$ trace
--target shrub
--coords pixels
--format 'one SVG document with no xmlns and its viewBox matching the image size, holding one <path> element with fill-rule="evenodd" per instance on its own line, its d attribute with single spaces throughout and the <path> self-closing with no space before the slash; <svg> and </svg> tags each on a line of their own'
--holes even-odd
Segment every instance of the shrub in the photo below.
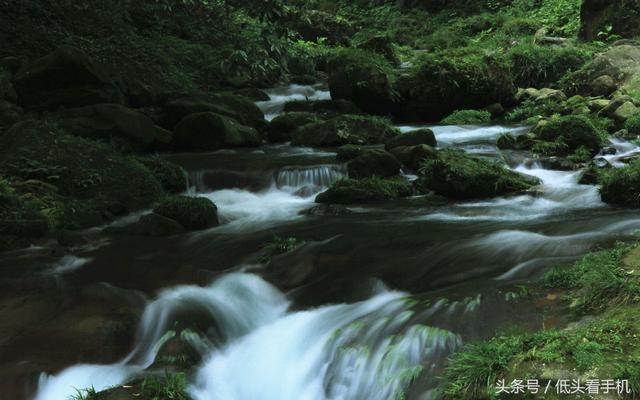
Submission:
<svg viewBox="0 0 640 400">
<path fill-rule="evenodd" d="M 637 115 L 630 118 L 626 121 L 624 126 L 629 132 L 630 133 L 634 135 L 640 135 L 640 115 Z"/>
<path fill-rule="evenodd" d="M 600 180 L 601 186 L 600 190 L 603 201 L 612 204 L 636 208 L 640 207 L 640 160 L 637 160 L 624 167 L 611 169 L 602 172 Z"/>
<path fill-rule="evenodd" d="M 218 224 L 217 208 L 215 204 L 208 199 L 201 197 L 173 196 L 164 199 L 153 209 L 154 213 L 174 220 L 181 224 L 184 228 L 194 230 L 205 229 L 214 226 Z"/>
<path fill-rule="evenodd" d="M 467 125 L 482 124 L 489 123 L 491 119 L 491 115 L 488 111 L 478 110 L 458 110 L 452 114 L 442 120 L 441 123 L 447 125 Z"/>
</svg>

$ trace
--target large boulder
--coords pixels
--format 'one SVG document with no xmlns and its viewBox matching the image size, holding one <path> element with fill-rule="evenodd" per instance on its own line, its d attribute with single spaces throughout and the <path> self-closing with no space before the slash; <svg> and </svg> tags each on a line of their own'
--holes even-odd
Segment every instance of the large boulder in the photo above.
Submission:
<svg viewBox="0 0 640 400">
<path fill-rule="evenodd" d="M 414 171 L 418 171 L 422 166 L 422 164 L 425 160 L 437 158 L 437 151 L 431 146 L 424 144 L 419 144 L 421 145 L 395 147 L 389 151 L 404 165 L 408 168 Z"/>
<path fill-rule="evenodd" d="M 383 179 L 376 177 L 364 179 L 345 179 L 337 181 L 326 191 L 318 195 L 315 200 L 318 203 L 343 204 L 370 203 L 375 202 L 392 200 L 410 196 L 412 195 L 413 191 L 411 184 L 404 178 L 399 178 Z"/>
<path fill-rule="evenodd" d="M 456 149 L 446 149 L 440 151 L 436 158 L 426 160 L 420 171 L 421 175 L 419 185 L 424 190 L 431 190 L 440 195 L 460 200 L 501 196 L 506 194 L 523 192 L 538 184 L 539 180 L 509 170 L 495 162 L 470 156 L 464 152 Z"/>
<path fill-rule="evenodd" d="M 214 93 L 203 94 L 184 96 L 169 101 L 163 106 L 161 114 L 161 123 L 163 127 L 171 130 L 184 118 L 192 114 L 204 112 L 213 112 L 234 119 L 243 125 L 249 126 L 262 131 L 266 125 L 263 112 L 248 98 L 227 93 L 214 94 Z"/>
<path fill-rule="evenodd" d="M 347 144 L 380 144 L 385 143 L 394 137 L 399 135 L 400 131 L 391 125 L 387 120 L 376 117 L 355 116 L 351 115 L 345 115 L 322 122 L 308 124 L 297 129 L 293 132 L 292 142 L 294 145 L 317 146 L 321 147 L 326 146 L 339 146 Z"/>
<path fill-rule="evenodd" d="M 75 135 L 103 140 L 116 144 L 118 148 L 138 150 L 145 150 L 171 143 L 172 133 L 156 125 L 151 118 L 140 112 L 117 104 L 97 104 L 69 110 L 63 114 L 63 125 L 67 131 Z"/>
<path fill-rule="evenodd" d="M 597 55 L 590 64 L 587 65 L 584 70 L 579 72 L 576 85 L 580 89 L 579 91 L 596 96 L 601 95 L 608 95 L 619 89 L 625 89 L 628 91 L 634 91 L 640 89 L 640 78 L 638 78 L 640 73 L 640 47 L 632 45 L 625 44 L 614 46 L 604 52 Z"/>
<path fill-rule="evenodd" d="M 391 154 L 383 150 L 371 150 L 353 159 L 347 163 L 348 177 L 358 179 L 376 176 L 385 178 L 398 175 L 402 164 Z"/>
<path fill-rule="evenodd" d="M 123 97 L 119 90 L 104 71 L 84 54 L 78 50 L 68 47 L 61 47 L 56 51 L 29 64 L 20 70 L 14 78 L 14 84 L 20 105 L 26 108 L 42 110 L 54 110 L 61 106 L 70 107 L 78 107 L 92 104 L 107 103 L 123 103 Z"/>
<path fill-rule="evenodd" d="M 320 122 L 324 119 L 315 114 L 306 112 L 292 112 L 279 115 L 270 122 L 267 129 L 267 137 L 269 142 L 286 142 L 291 140 L 293 132 L 300 127 L 312 123 Z"/>
<path fill-rule="evenodd" d="M 397 147 L 406 146 L 426 145 L 430 146 L 435 147 L 437 144 L 434 132 L 430 129 L 426 128 L 412 131 L 401 134 L 392 138 L 386 143 L 385 147 L 388 151 Z"/>
<path fill-rule="evenodd" d="M 351 100 L 359 109 L 372 114 L 387 115 L 391 113 L 394 102 L 394 96 L 387 73 L 374 57 L 368 57 L 364 54 L 354 51 L 341 54 L 329 63 L 329 86 L 332 98 Z"/>
<path fill-rule="evenodd" d="M 514 101 L 514 97 L 517 91 L 508 67 L 491 57 L 470 56 L 462 60 L 452 57 L 439 57 L 432 55 L 424 56 L 424 62 L 416 71 L 399 77 L 394 86 L 395 90 L 400 94 L 402 100 L 395 113 L 398 119 L 405 121 L 439 121 L 456 110 L 471 109 L 480 109 L 496 103 L 511 105 Z"/>
<path fill-rule="evenodd" d="M 241 125 L 233 119 L 211 112 L 202 112 L 189 115 L 179 122 L 174 131 L 174 144 L 177 149 L 188 151 L 208 151 L 217 150 L 226 147 L 245 147 L 258 146 L 261 142 L 259 133 L 253 128 Z"/>
<path fill-rule="evenodd" d="M 563 156 L 574 152 L 580 148 L 586 148 L 592 156 L 598 153 L 603 144 L 603 140 L 599 133 L 597 128 L 586 118 L 581 116 L 566 116 L 552 119 L 541 124 L 536 127 L 533 132 L 539 140 L 546 142 L 560 143 L 566 146 L 566 153 L 548 154 L 551 155 Z"/>
<path fill-rule="evenodd" d="M 199 230 L 208 228 L 219 225 L 216 205 L 211 200 L 201 197 L 173 196 L 164 199 L 153 209 L 154 213 L 159 215 L 176 221 L 185 228 L 189 230 Z"/>
<path fill-rule="evenodd" d="M 598 39 L 599 32 L 609 32 L 627 38 L 631 38 L 640 34 L 640 28 L 638 21 L 640 18 L 640 3 L 636 0 L 582 0 L 581 17 L 580 37 L 586 40 L 591 40 Z"/>
</svg>

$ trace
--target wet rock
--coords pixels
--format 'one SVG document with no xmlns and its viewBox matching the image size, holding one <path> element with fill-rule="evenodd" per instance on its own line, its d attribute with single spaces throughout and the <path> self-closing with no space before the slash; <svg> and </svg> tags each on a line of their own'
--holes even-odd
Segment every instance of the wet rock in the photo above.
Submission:
<svg viewBox="0 0 640 400">
<path fill-rule="evenodd" d="M 408 168 L 414 171 L 418 171 L 425 159 L 432 159 L 437 157 L 437 152 L 433 147 L 423 144 L 419 145 L 413 146 L 402 146 L 393 148 L 390 152 L 404 165 Z"/>
<path fill-rule="evenodd" d="M 515 96 L 516 101 L 520 103 L 527 101 L 541 102 L 549 100 L 562 101 L 568 100 L 566 94 L 559 90 L 547 88 L 538 89 L 532 88 L 528 88 L 526 89 L 519 89 Z"/>
<path fill-rule="evenodd" d="M 165 129 L 173 130 L 179 122 L 189 115 L 206 112 L 211 112 L 236 120 L 239 124 L 249 126 L 259 130 L 265 129 L 266 123 L 263 112 L 256 106 L 254 102 L 247 98 L 226 93 L 218 94 L 209 93 L 205 94 L 183 96 L 169 101 L 162 107 L 161 116 L 161 124 Z"/>
<path fill-rule="evenodd" d="M 120 148 L 142 151 L 171 143 L 172 133 L 158 126 L 145 114 L 118 104 L 97 104 L 90 106 L 68 110 L 63 115 L 62 124 L 67 131 L 75 135 L 108 141 Z"/>
<path fill-rule="evenodd" d="M 617 153 L 617 149 L 614 147 L 606 147 L 601 150 L 600 155 L 614 155 Z"/>
<path fill-rule="evenodd" d="M 363 154 L 371 149 L 358 145 L 349 144 L 341 146 L 337 150 L 336 160 L 344 162 L 349 161 Z"/>
<path fill-rule="evenodd" d="M 1 67 L 0 68 L 0 101 L 5 100 L 9 100 L 15 102 L 17 98 L 15 90 L 12 83 L 12 76 L 10 72 Z"/>
<path fill-rule="evenodd" d="M 331 186 L 328 190 L 318 195 L 315 201 L 318 203 L 343 204 L 347 204 L 368 203 L 391 200 L 410 196 L 413 192 L 412 186 L 406 179 L 402 178 L 383 179 L 377 178 L 358 179 L 346 179 L 338 181 Z"/>
<path fill-rule="evenodd" d="M 311 123 L 321 122 L 323 119 L 316 114 L 307 112 L 287 112 L 289 113 L 282 114 L 273 119 L 268 125 L 267 132 L 268 141 L 274 143 L 291 141 L 293 132 L 298 128 Z"/>
<path fill-rule="evenodd" d="M 600 191 L 602 199 L 606 203 L 635 208 L 640 207 L 640 160 L 636 159 L 625 166 L 621 168 L 610 168 L 603 172 L 600 179 L 601 187 Z"/>
<path fill-rule="evenodd" d="M 242 89 L 234 90 L 233 94 L 238 96 L 242 96 L 250 99 L 254 101 L 266 101 L 270 100 L 270 96 L 262 90 L 255 88 L 246 88 Z"/>
<path fill-rule="evenodd" d="M 611 165 L 607 159 L 603 157 L 597 157 L 592 161 L 592 165 L 597 168 L 599 169 L 603 169 L 611 167 Z"/>
<path fill-rule="evenodd" d="M 56 235 L 57 242 L 62 246 L 67 247 L 80 247 L 88 244 L 88 240 L 81 232 L 65 230 L 60 230 Z"/>
<path fill-rule="evenodd" d="M 361 110 L 351 101 L 343 99 L 334 99 L 336 100 L 300 101 L 295 101 L 287 102 L 284 107 L 284 112 L 304 112 L 322 114 L 329 116 L 336 116 L 344 114 L 353 114 L 351 115 L 361 114 Z"/>
<path fill-rule="evenodd" d="M 576 169 L 576 164 L 568 159 L 560 157 L 550 156 L 552 157 L 540 157 L 536 160 L 546 169 L 564 171 L 572 171 Z"/>
<path fill-rule="evenodd" d="M 176 221 L 185 228 L 189 230 L 197 230 L 209 228 L 218 225 L 217 207 L 212 201 L 206 198 L 198 197 L 172 196 L 164 199 L 153 209 L 154 213 L 159 215 Z"/>
<path fill-rule="evenodd" d="M 388 121 L 378 118 L 361 116 L 345 115 L 322 122 L 308 124 L 295 130 L 292 139 L 292 144 L 296 145 L 317 146 L 340 146 L 346 144 L 381 144 L 400 134 L 399 130 L 391 125 Z"/>
<path fill-rule="evenodd" d="M 398 175 L 400 170 L 401 164 L 393 155 L 383 150 L 371 150 L 355 158 L 347 163 L 347 166 L 349 177 L 357 179 L 376 176 L 385 178 Z"/>
<path fill-rule="evenodd" d="M 179 122 L 174 131 L 174 145 L 176 149 L 188 151 L 211 151 L 220 149 L 226 147 L 249 147 L 258 146 L 261 142 L 259 133 L 254 129 L 250 127 L 241 125 L 233 119 L 211 112 L 204 112 L 189 115 Z"/>
<path fill-rule="evenodd" d="M 435 147 L 437 144 L 434 132 L 430 129 L 421 129 L 413 131 L 407 132 L 392 138 L 386 143 L 385 148 L 388 150 L 398 147 L 405 146 L 409 146 L 425 145 Z"/>
<path fill-rule="evenodd" d="M 151 156 L 147 157 L 139 157 L 138 159 L 153 175 L 160 183 L 165 192 L 173 194 L 185 192 L 187 188 L 187 173 L 183 168 L 159 156 Z"/>
<path fill-rule="evenodd" d="M 354 213 L 349 209 L 341 205 L 331 204 L 321 204 L 300 212 L 304 215 L 315 216 L 343 216 L 348 215 Z"/>
<path fill-rule="evenodd" d="M 422 192 L 433 191 L 437 194 L 460 200 L 468 199 L 493 197 L 513 193 L 521 193 L 540 183 L 537 179 L 516 173 L 505 168 L 501 165 L 491 161 L 470 156 L 462 151 L 454 149 L 440 150 L 436 159 L 426 161 L 423 166 L 418 184 Z"/>
<path fill-rule="evenodd" d="M 54 52 L 27 65 L 15 76 L 14 85 L 18 95 L 19 104 L 26 108 L 35 109 L 54 110 L 61 106 L 70 107 L 78 107 L 92 104 L 109 103 L 122 103 L 124 98 L 114 83 L 101 68 L 80 51 L 70 47 L 62 47 Z"/>
</svg>

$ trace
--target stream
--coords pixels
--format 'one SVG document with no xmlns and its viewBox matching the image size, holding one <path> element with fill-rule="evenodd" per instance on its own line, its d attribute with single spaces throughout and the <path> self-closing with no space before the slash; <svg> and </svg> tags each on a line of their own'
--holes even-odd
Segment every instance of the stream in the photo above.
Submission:
<svg viewBox="0 0 640 400">
<path fill-rule="evenodd" d="M 0 371 L 8 379 L 0 384 L 0 399 L 64 400 L 78 389 L 93 387 L 98 391 L 126 382 L 154 364 L 160 345 L 185 326 L 182 335 L 204 358 L 189 381 L 189 394 L 196 400 L 385 400 L 400 397 L 421 400 L 433 399 L 444 359 L 467 342 L 491 337 L 497 329 L 516 325 L 530 330 L 559 323 L 551 310 L 527 297 L 517 295 L 519 285 L 539 276 L 550 266 L 570 262 L 592 249 L 632 237 L 640 227 L 640 214 L 602 204 L 597 187 L 578 184 L 581 171 L 549 171 L 525 153 L 498 150 L 494 143 L 502 132 L 526 133 L 527 127 L 491 126 L 431 126 L 440 147 L 456 147 L 483 157 L 503 160 L 512 170 L 540 178 L 542 182 L 536 193 L 477 201 L 439 204 L 424 196 L 379 204 L 350 207 L 352 213 L 338 216 L 303 214 L 314 205 L 314 197 L 346 174 L 346 167 L 335 162 L 335 149 L 317 149 L 279 145 L 196 154 L 175 154 L 166 157 L 189 171 L 189 195 L 208 197 L 219 206 L 220 227 L 166 238 L 116 236 L 104 241 L 95 229 L 86 233 L 97 238 L 69 255 L 43 247 L 0 255 L 0 263 L 7 266 L 0 298 Z M 288 100 L 331 98 L 322 86 L 292 86 L 270 90 L 271 101 L 258 103 L 268 120 L 276 116 Z M 259 263 L 261 247 L 275 236 L 301 238 L 305 244 L 291 252 L 275 257 L 267 268 Z M 611 142 L 619 153 L 604 157 L 615 166 L 622 157 L 640 151 L 636 145 L 616 139 Z M 404 132 L 426 126 L 398 126 Z"/>
</svg>

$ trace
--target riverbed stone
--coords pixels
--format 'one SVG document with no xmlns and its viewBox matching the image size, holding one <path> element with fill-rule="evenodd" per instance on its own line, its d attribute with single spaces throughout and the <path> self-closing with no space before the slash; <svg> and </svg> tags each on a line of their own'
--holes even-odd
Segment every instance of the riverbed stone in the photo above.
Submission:
<svg viewBox="0 0 640 400">
<path fill-rule="evenodd" d="M 340 146 L 346 144 L 356 144 L 360 145 L 369 144 L 381 144 L 400 134 L 399 130 L 391 125 L 388 121 L 380 118 L 349 115 L 345 115 L 322 122 L 308 124 L 295 130 L 292 139 L 292 144 L 296 145 L 317 146 Z"/>
<path fill-rule="evenodd" d="M 437 150 L 428 145 L 420 144 L 421 145 L 409 146 L 402 146 L 393 148 L 390 152 L 404 165 L 408 168 L 414 171 L 418 171 L 421 167 L 423 162 L 428 159 L 432 159 L 437 157 Z"/>
<path fill-rule="evenodd" d="M 336 182 L 326 191 L 318 195 L 315 200 L 318 203 L 347 204 L 370 203 L 397 199 L 410 196 L 413 192 L 411 184 L 405 179 L 400 177 L 396 178 L 384 179 L 376 177 L 375 178 L 359 179 L 344 179 Z"/>
<path fill-rule="evenodd" d="M 292 138 L 293 132 L 298 128 L 311 123 L 320 122 L 325 119 L 316 114 L 307 112 L 288 112 L 275 117 L 269 124 L 267 130 L 267 135 L 268 141 L 273 143 L 290 141 Z"/>
<path fill-rule="evenodd" d="M 154 213 L 159 215 L 176 221 L 185 228 L 189 230 L 199 230 L 209 228 L 219 224 L 216 205 L 211 200 L 201 197 L 175 196 L 164 198 L 154 209 Z"/>
<path fill-rule="evenodd" d="M 435 147 L 437 144 L 434 132 L 430 129 L 426 128 L 424 129 L 420 129 L 404 133 L 396 136 L 392 138 L 386 143 L 385 148 L 388 150 L 403 146 L 410 146 L 425 145 Z"/>
<path fill-rule="evenodd" d="M 385 178 L 398 175 L 400 170 L 401 164 L 393 155 L 383 150 L 371 150 L 353 159 L 347 163 L 347 168 L 349 177 L 358 179 L 376 176 Z"/>
<path fill-rule="evenodd" d="M 262 142 L 259 133 L 254 129 L 250 127 L 242 125 L 233 119 L 222 115 L 211 112 L 203 112 L 189 115 L 179 122 L 174 131 L 174 145 L 176 149 L 188 151 L 211 151 L 220 149 L 226 147 L 252 147 L 257 146 Z"/>
</svg>

